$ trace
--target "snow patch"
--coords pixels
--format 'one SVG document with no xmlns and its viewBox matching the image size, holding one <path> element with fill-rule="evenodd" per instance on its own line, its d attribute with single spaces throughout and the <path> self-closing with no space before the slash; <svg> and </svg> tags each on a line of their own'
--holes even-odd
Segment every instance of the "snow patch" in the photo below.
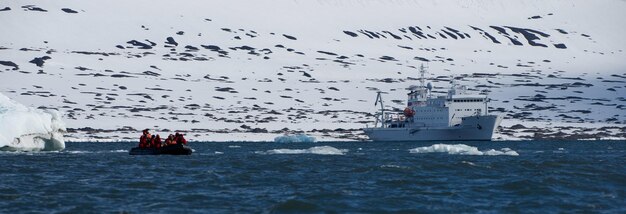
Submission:
<svg viewBox="0 0 626 214">
<path fill-rule="evenodd" d="M 315 146 L 317 147 L 313 147 L 306 149 L 277 149 L 269 150 L 264 152 L 260 151 L 259 151 L 255 153 L 262 154 L 308 154 L 329 155 L 344 155 L 349 151 L 346 149 L 339 149 L 329 146 Z"/>
<path fill-rule="evenodd" d="M 55 110 L 41 110 L 25 106 L 15 101 L 0 93 L 0 150 L 17 151 L 51 151 L 64 149 L 65 145 L 62 133 L 66 131 L 65 124 L 61 119 L 61 114 Z"/>
<path fill-rule="evenodd" d="M 485 151 L 481 151 L 476 147 L 470 146 L 463 144 L 456 144 L 452 145 L 448 144 L 435 144 L 430 146 L 425 147 L 421 147 L 410 149 L 410 153 L 443 153 L 463 155 L 487 155 L 492 156 L 497 155 L 501 155 L 520 156 L 517 152 L 508 148 L 504 148 L 497 150 L 492 149 Z"/>
</svg>

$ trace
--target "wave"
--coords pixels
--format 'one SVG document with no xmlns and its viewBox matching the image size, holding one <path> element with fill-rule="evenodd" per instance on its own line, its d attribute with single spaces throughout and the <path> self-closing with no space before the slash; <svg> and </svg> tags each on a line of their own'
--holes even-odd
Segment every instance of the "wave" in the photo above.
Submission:
<svg viewBox="0 0 626 214">
<path fill-rule="evenodd" d="M 463 144 L 456 144 L 452 145 L 448 144 L 435 144 L 430 146 L 425 147 L 421 147 L 410 149 L 410 153 L 443 153 L 463 155 L 487 155 L 491 156 L 495 155 L 499 155 L 520 156 L 517 152 L 508 148 L 504 148 L 497 150 L 492 149 L 485 151 L 481 151 L 476 147 L 470 146 Z"/>
<path fill-rule="evenodd" d="M 65 144 L 62 133 L 66 132 L 65 124 L 61 119 L 61 114 L 55 110 L 41 110 L 25 106 L 11 99 L 0 93 L 0 150 L 5 151 L 57 151 L 65 149 Z"/>
<path fill-rule="evenodd" d="M 262 154 L 308 154 L 329 155 L 344 155 L 349 151 L 346 149 L 339 149 L 329 146 L 315 146 L 317 147 L 313 147 L 306 149 L 278 149 L 268 150 L 264 152 L 260 151 L 259 151 L 255 153 Z"/>
</svg>

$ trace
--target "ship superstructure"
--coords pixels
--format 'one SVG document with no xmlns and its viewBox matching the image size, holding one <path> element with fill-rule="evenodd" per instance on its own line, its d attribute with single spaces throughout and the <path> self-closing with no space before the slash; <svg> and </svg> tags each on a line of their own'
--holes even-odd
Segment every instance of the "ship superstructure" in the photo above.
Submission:
<svg viewBox="0 0 626 214">
<path fill-rule="evenodd" d="M 364 132 L 373 141 L 413 141 L 436 140 L 491 140 L 494 132 L 503 117 L 495 114 L 489 114 L 488 109 L 489 98 L 485 95 L 468 93 L 465 86 L 459 86 L 453 78 L 450 88 L 445 96 L 432 96 L 432 85 L 429 83 L 425 85 L 425 76 L 426 70 L 424 66 L 420 66 L 420 85 L 407 88 L 408 92 L 407 105 L 402 114 L 385 113 L 381 92 L 377 92 L 376 105 L 380 104 L 381 110 L 377 114 L 377 120 L 374 128 L 365 128 Z"/>
</svg>

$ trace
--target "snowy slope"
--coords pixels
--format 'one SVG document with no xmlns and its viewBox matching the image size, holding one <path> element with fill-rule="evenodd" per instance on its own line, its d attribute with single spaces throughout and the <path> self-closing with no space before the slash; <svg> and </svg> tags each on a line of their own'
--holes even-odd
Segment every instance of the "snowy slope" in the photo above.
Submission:
<svg viewBox="0 0 626 214">
<path fill-rule="evenodd" d="M 307 132 L 325 139 L 332 137 L 363 139 L 359 129 L 373 122 L 375 91 L 384 91 L 388 109 L 401 109 L 405 103 L 405 88 L 415 83 L 416 67 L 423 63 L 429 67 L 429 77 L 439 92 L 444 92 L 451 75 L 461 79 L 463 83 L 493 97 L 492 110 L 506 115 L 505 127 L 532 122 L 540 127 L 561 124 L 584 127 L 592 123 L 606 124 L 599 127 L 617 126 L 613 132 L 618 134 L 625 121 L 626 43 L 622 38 L 626 31 L 626 2 L 618 0 L 588 1 L 497 1 L 459 0 L 437 1 L 351 1 L 323 0 L 313 1 L 278 0 L 272 1 L 110 1 L 99 3 L 88 1 L 14 1 L 0 3 L 0 19 L 4 30 L 0 34 L 0 92 L 22 103 L 43 108 L 54 108 L 63 112 L 69 129 L 68 138 L 96 138 L 115 139 L 137 135 L 134 129 L 150 128 L 189 131 L 193 140 L 271 140 L 284 129 Z"/>
</svg>

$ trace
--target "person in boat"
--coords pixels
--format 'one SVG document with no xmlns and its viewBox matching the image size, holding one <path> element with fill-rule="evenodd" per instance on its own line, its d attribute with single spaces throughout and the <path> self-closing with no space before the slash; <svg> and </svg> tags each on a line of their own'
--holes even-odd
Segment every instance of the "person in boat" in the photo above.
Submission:
<svg viewBox="0 0 626 214">
<path fill-rule="evenodd" d="M 171 145 L 175 145 L 176 143 L 175 138 L 176 137 L 172 134 L 171 133 L 165 141 L 165 145 L 167 146 Z"/>
<path fill-rule="evenodd" d="M 161 136 L 157 134 L 153 139 L 151 143 L 152 143 L 152 147 L 155 148 L 161 148 L 162 141 L 160 137 Z"/>
<path fill-rule="evenodd" d="M 152 135 L 150 134 L 148 129 L 144 129 L 143 131 L 143 135 L 140 138 L 139 147 L 142 148 L 146 148 L 150 145 L 148 144 L 152 141 L 150 141 L 152 137 Z"/>
<path fill-rule="evenodd" d="M 175 134 L 176 144 L 186 145 L 187 144 L 187 140 L 184 138 L 183 134 L 181 134 L 177 132 Z"/>
<path fill-rule="evenodd" d="M 148 141 L 146 148 L 152 148 L 154 145 L 155 140 L 156 142 L 156 135 L 151 135 L 151 137 Z"/>
</svg>

